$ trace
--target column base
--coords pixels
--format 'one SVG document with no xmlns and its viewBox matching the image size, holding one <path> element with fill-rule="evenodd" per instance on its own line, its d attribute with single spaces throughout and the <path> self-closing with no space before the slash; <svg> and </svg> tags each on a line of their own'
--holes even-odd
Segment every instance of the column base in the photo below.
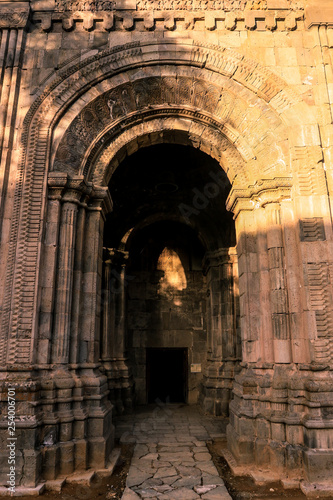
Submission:
<svg viewBox="0 0 333 500">
<path fill-rule="evenodd" d="M 26 487 L 20 486 L 16 488 L 15 489 L 15 493 L 13 493 L 6 487 L 4 487 L 0 486 L 0 497 L 10 497 L 14 496 L 16 497 L 29 496 L 33 497 L 38 496 L 44 493 L 45 491 L 45 483 L 41 483 L 34 487 Z"/>
<path fill-rule="evenodd" d="M 332 483 L 331 472 L 333 465 L 333 423 L 327 411 L 327 402 L 333 398 L 331 370 L 323 372 L 311 365 L 262 365 L 242 364 L 242 372 L 234 378 L 233 399 L 230 405 L 230 420 L 227 430 L 227 438 L 228 448 L 239 466 L 249 466 L 253 469 L 269 470 L 289 479 L 304 480 L 310 483 Z"/>
<path fill-rule="evenodd" d="M 7 385 L 15 387 L 16 428 L 13 437 L 13 450 L 15 461 L 15 488 L 26 487 L 34 489 L 44 480 L 56 480 L 59 476 L 68 475 L 76 471 L 85 471 L 90 468 L 104 469 L 114 446 L 114 427 L 112 423 L 112 406 L 108 398 L 107 377 L 101 372 L 99 364 L 83 364 L 79 365 L 64 365 L 36 367 L 33 373 L 8 373 L 8 381 L 2 384 L 2 400 L 7 401 Z M 0 424 L 0 442 L 4 443 L 0 453 L 0 486 L 7 487 L 10 468 L 8 461 L 10 450 L 6 447 L 9 435 L 7 418 L 4 414 Z"/>
<path fill-rule="evenodd" d="M 205 413 L 216 416 L 229 417 L 229 406 L 231 398 L 233 382 L 235 375 L 239 370 L 239 361 L 223 361 L 223 362 L 210 359 L 207 363 L 202 385 L 202 393 L 200 399 L 200 403 Z"/>
<path fill-rule="evenodd" d="M 42 469 L 42 455 L 38 445 L 40 437 L 42 422 L 42 416 L 39 404 L 40 398 L 40 384 L 35 371 L 23 368 L 14 372 L 13 370 L 1 373 L 2 378 L 0 386 L 1 401 L 5 402 L 10 401 L 10 407 L 4 402 L 0 419 L 0 486 L 7 488 L 13 481 L 16 488 L 31 488 L 35 489 L 40 482 Z M 9 408 L 11 417 L 15 420 L 15 426 L 8 426 L 11 422 L 7 417 L 7 412 Z"/>
<path fill-rule="evenodd" d="M 114 414 L 119 415 L 132 412 L 134 405 L 134 384 L 132 375 L 127 358 L 113 358 L 103 362 L 103 364 L 108 381 L 109 395 L 110 400 L 114 408 Z"/>
</svg>

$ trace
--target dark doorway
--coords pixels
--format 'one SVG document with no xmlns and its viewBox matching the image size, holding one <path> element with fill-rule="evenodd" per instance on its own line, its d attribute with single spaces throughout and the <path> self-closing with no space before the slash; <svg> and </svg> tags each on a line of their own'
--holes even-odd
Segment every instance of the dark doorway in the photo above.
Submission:
<svg viewBox="0 0 333 500">
<path fill-rule="evenodd" d="M 152 403 L 158 400 L 163 402 L 174 403 L 186 403 L 187 381 L 187 348 L 147 348 L 146 354 L 147 380 L 147 395 L 148 403 Z"/>
</svg>

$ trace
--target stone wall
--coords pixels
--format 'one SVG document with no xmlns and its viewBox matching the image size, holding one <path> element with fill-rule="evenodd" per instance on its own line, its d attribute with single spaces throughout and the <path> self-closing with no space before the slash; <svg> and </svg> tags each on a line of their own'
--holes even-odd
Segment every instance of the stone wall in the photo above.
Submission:
<svg viewBox="0 0 333 500">
<path fill-rule="evenodd" d="M 186 348 L 188 353 L 188 386 L 187 403 L 192 404 L 197 403 L 202 380 L 202 373 L 193 373 L 190 369 L 192 363 L 205 366 L 207 349 L 206 342 L 207 338 L 206 327 L 205 306 L 206 299 L 202 271 L 186 271 L 187 286 L 185 290 L 173 291 L 172 295 L 158 293 L 160 276 L 155 276 L 150 273 L 141 273 L 129 284 L 128 317 L 128 351 L 133 369 L 133 374 L 136 387 L 135 391 L 137 403 L 142 404 L 146 403 L 146 348 Z"/>
<path fill-rule="evenodd" d="M 113 440 L 108 378 L 113 369 L 108 351 L 101 348 L 101 306 L 103 228 L 105 217 L 113 209 L 106 185 L 123 159 L 141 147 L 164 142 L 175 142 L 198 148 L 218 160 L 232 186 L 226 207 L 233 212 L 236 224 L 240 323 L 242 362 L 226 372 L 236 374 L 230 408 L 229 447 L 239 460 L 261 467 L 263 456 L 284 475 L 287 469 L 311 482 L 332 480 L 327 465 L 332 463 L 332 279 L 332 84 L 333 12 L 329 1 L 271 0 L 153 1 L 153 8 L 144 0 L 125 0 L 86 2 L 37 0 L 0 3 L 0 110 L 0 144 L 1 166 L 0 191 L 1 244 L 0 285 L 1 324 L 0 345 L 1 390 L 5 401 L 8 383 L 16 384 L 19 416 L 17 450 L 21 484 L 33 487 L 42 479 L 53 479 L 66 469 L 72 471 L 106 464 Z M 1 440 L 6 439 L 6 412 L 1 413 Z M 215 389 L 213 364 L 205 387 Z M 120 370 L 131 387 L 125 360 Z M 214 406 L 212 392 L 206 392 L 206 405 Z M 2 453 L 1 471 L 7 460 Z"/>
</svg>

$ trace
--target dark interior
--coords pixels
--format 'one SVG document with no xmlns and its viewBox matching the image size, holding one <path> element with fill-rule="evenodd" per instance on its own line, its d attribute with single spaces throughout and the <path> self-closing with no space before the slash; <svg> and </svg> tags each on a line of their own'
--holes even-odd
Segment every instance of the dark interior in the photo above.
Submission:
<svg viewBox="0 0 333 500">
<path fill-rule="evenodd" d="M 147 374 L 147 391 L 148 403 L 155 403 L 160 401 L 164 403 L 186 403 L 186 395 L 187 353 L 187 349 L 183 348 L 147 348 L 146 354 L 147 358 L 146 364 Z"/>
</svg>

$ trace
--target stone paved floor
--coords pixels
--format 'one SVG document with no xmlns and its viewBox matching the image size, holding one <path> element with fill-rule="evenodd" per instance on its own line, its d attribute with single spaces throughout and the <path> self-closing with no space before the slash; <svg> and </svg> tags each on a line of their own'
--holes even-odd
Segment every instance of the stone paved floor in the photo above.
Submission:
<svg viewBox="0 0 333 500">
<path fill-rule="evenodd" d="M 203 416 L 196 406 L 158 404 L 140 409 L 133 415 L 120 416 L 116 421 L 116 436 L 120 438 L 122 442 L 136 442 L 134 452 L 122 500 L 148 499 L 171 500 L 192 500 L 200 498 L 206 500 L 232 500 L 219 476 L 206 445 L 207 441 L 224 436 L 225 421 L 207 416 Z"/>
</svg>

